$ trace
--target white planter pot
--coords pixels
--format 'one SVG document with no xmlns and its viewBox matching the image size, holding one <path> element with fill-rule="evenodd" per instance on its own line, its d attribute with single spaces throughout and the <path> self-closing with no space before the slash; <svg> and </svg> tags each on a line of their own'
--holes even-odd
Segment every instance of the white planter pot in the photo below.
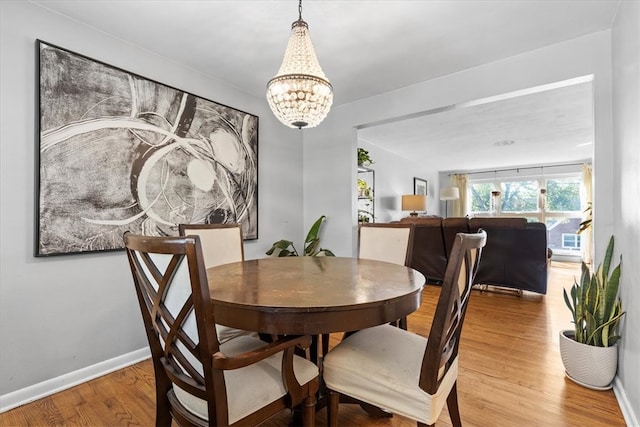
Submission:
<svg viewBox="0 0 640 427">
<path fill-rule="evenodd" d="M 559 339 L 561 357 L 565 368 L 565 372 L 568 378 L 581 385 L 592 389 L 601 390 L 605 390 L 610 389 L 617 370 L 617 344 L 609 347 L 597 347 L 579 343 L 573 339 L 575 335 L 573 330 L 565 330 L 560 332 Z"/>
</svg>

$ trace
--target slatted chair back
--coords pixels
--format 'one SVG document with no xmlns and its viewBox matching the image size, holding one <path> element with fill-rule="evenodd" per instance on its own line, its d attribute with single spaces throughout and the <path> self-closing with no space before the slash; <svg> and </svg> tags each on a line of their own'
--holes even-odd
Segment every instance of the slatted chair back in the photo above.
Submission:
<svg viewBox="0 0 640 427">
<path fill-rule="evenodd" d="M 435 394 L 452 367 L 453 363 L 457 363 L 457 358 L 461 332 L 475 274 L 478 268 L 482 250 L 486 243 L 487 236 L 485 232 L 481 230 L 477 233 L 457 233 L 450 255 L 440 296 L 436 308 L 423 360 L 419 384 L 422 389 L 430 394 Z"/>
<path fill-rule="evenodd" d="M 216 400 L 225 403 L 226 397 L 223 375 L 212 372 L 212 357 L 219 349 L 215 328 L 207 326 L 214 323 L 201 246 L 196 237 L 158 237 L 138 236 L 127 233 L 124 237 L 126 249 L 153 359 L 156 381 L 157 425 L 170 425 L 173 408 L 168 399 L 173 398 L 172 384 L 201 399 L 213 401 L 207 398 L 207 389 L 216 396 Z M 216 406 L 209 403 L 209 413 L 215 421 Z M 186 412 L 178 415 L 187 418 L 191 415 Z"/>
<path fill-rule="evenodd" d="M 413 240 L 414 225 L 410 223 L 367 223 L 360 226 L 359 233 L 358 254 L 358 258 L 389 262 L 396 264 L 408 266 L 411 259 Z"/>
<path fill-rule="evenodd" d="M 243 261 L 244 257 L 242 228 L 241 224 L 179 224 L 179 232 L 181 236 L 192 235 L 199 235 L 204 257 L 205 267 L 209 268 L 228 263 Z"/>
</svg>

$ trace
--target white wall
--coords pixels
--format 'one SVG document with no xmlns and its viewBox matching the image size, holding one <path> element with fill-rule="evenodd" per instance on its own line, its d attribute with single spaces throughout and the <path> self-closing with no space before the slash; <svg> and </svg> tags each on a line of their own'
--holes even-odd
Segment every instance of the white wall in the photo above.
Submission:
<svg viewBox="0 0 640 427">
<path fill-rule="evenodd" d="M 262 257 L 273 242 L 281 238 L 302 239 L 302 182 L 297 178 L 302 176 L 302 138 L 299 131 L 286 128 L 274 119 L 264 99 L 255 98 L 221 82 L 37 6 L 23 1 L 1 1 L 0 62 L 0 90 L 1 96 L 0 153 L 0 396 L 13 392 L 146 347 L 146 340 L 129 270 L 124 252 L 34 258 L 34 188 L 36 145 L 35 137 L 37 102 L 35 98 L 37 80 L 35 39 L 40 39 L 200 96 L 259 115 L 259 240 L 247 242 L 244 252 L 247 258 Z"/>
<path fill-rule="evenodd" d="M 622 253 L 621 298 L 623 307 L 627 313 L 623 322 L 622 334 L 623 338 L 620 343 L 619 372 L 620 386 L 615 389 L 620 401 L 625 400 L 630 410 L 626 415 L 627 425 L 640 425 L 640 332 L 640 311 L 637 307 L 640 300 L 640 288 L 638 281 L 640 277 L 640 199 L 640 27 L 640 2 L 622 1 L 612 31 L 613 100 L 613 144 L 614 162 L 613 187 L 615 206 L 614 229 L 616 253 Z"/>
<path fill-rule="evenodd" d="M 313 198 L 305 198 L 305 224 L 311 224 L 314 212 L 322 211 L 332 219 L 332 228 L 326 230 L 324 244 L 342 254 L 355 253 L 356 241 L 355 207 L 352 183 L 356 181 L 356 165 L 357 127 L 362 125 L 523 89 L 589 75 L 593 75 L 594 105 L 594 227 L 595 259 L 602 259 L 609 236 L 614 232 L 614 212 L 620 205 L 620 195 L 614 196 L 612 134 L 611 51 L 611 31 L 602 31 L 481 66 L 366 99 L 335 107 L 321 126 L 304 132 L 304 195 L 313 193 Z M 630 338 L 631 332 L 624 331 L 623 341 L 628 340 L 635 350 L 623 349 L 621 360 L 628 360 L 620 373 L 626 376 L 620 383 L 631 387 L 634 411 L 638 412 L 637 376 L 633 379 L 626 378 L 631 363 L 637 363 L 637 338 Z M 638 233 L 621 234 L 616 234 L 620 243 L 630 255 L 637 254 Z M 630 169 L 621 172 L 634 179 L 637 186 L 637 171 L 640 167 L 637 157 L 629 156 L 624 164 Z M 634 207 L 624 214 L 626 227 L 637 226 L 638 208 Z M 638 147 L 638 137 L 633 141 L 626 139 L 622 148 L 625 155 Z M 640 303 L 638 292 L 627 294 L 627 308 Z M 629 44 L 631 28 L 636 24 L 626 24 L 621 36 Z M 630 198 L 628 203 L 637 203 L 638 198 Z M 473 155 L 473 153 L 455 153 L 454 155 Z M 331 174 L 321 172 L 331 167 Z"/>
<path fill-rule="evenodd" d="M 417 177 L 426 180 L 428 184 L 427 195 L 427 207 L 426 214 L 431 215 L 439 215 L 439 209 L 437 197 L 438 187 L 438 174 L 432 169 L 420 164 L 419 161 L 410 161 L 360 139 L 357 146 L 367 150 L 375 163 L 369 167 L 375 171 L 375 210 L 376 222 L 387 222 L 394 221 L 409 215 L 409 212 L 401 210 L 401 195 L 406 194 L 413 194 L 414 190 L 413 178 Z"/>
</svg>

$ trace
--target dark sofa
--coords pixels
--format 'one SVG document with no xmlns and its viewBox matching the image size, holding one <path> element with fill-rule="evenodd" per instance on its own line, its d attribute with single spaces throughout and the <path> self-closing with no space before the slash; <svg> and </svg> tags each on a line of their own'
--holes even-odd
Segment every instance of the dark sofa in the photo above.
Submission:
<svg viewBox="0 0 640 427">
<path fill-rule="evenodd" d="M 546 295 L 548 260 L 547 237 L 546 226 L 542 223 L 529 223 L 523 218 L 470 218 L 406 217 L 399 222 L 410 222 L 415 224 L 414 238 L 412 252 L 411 266 L 425 275 L 428 283 L 440 284 L 444 276 L 448 256 L 456 234 L 460 232 L 475 232 L 481 228 L 487 232 L 487 243 L 483 251 L 480 265 L 475 280 L 475 284 L 483 284 L 530 291 Z"/>
</svg>

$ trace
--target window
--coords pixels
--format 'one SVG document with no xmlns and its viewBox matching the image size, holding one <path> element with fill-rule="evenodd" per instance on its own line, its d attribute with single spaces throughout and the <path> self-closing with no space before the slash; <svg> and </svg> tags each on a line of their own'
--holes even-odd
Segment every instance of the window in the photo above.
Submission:
<svg viewBox="0 0 640 427">
<path fill-rule="evenodd" d="M 551 212 L 563 212 L 580 211 L 580 191 L 581 179 L 578 177 L 570 177 L 566 178 L 546 179 L 547 199 L 547 210 Z"/>
<path fill-rule="evenodd" d="M 538 210 L 538 202 L 539 184 L 537 180 L 530 180 L 526 181 L 507 181 L 501 183 L 501 212 L 534 212 Z"/>
<path fill-rule="evenodd" d="M 564 233 L 563 235 L 562 233 L 562 247 L 566 249 L 580 249 L 580 238 L 581 236 L 577 234 L 568 234 Z"/>
<path fill-rule="evenodd" d="M 530 222 L 541 222 L 546 224 L 548 236 L 548 247 L 552 249 L 554 254 L 574 256 L 580 252 L 580 235 L 576 235 L 582 216 L 580 190 L 582 183 L 581 172 L 569 170 L 554 174 L 531 173 L 514 170 L 493 172 L 493 177 L 488 177 L 488 173 L 470 174 L 468 181 L 468 203 L 470 214 L 475 216 L 518 217 L 526 218 Z"/>
<path fill-rule="evenodd" d="M 490 210 L 491 201 L 490 203 L 491 196 L 491 192 L 493 189 L 493 184 L 489 182 L 479 182 L 477 183 L 470 183 L 469 187 L 470 191 L 471 199 L 471 208 L 472 212 L 477 213 L 488 213 Z"/>
</svg>

